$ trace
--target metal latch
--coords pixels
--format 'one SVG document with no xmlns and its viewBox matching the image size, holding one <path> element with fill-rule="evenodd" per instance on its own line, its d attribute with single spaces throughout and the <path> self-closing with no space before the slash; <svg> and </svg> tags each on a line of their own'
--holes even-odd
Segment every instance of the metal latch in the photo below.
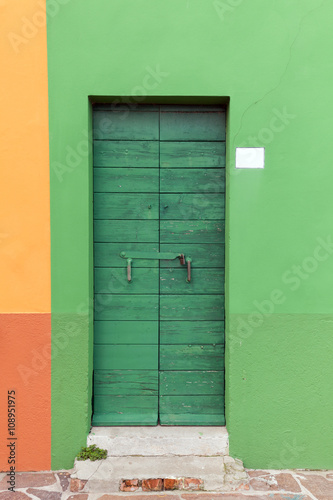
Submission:
<svg viewBox="0 0 333 500">
<path fill-rule="evenodd" d="M 192 260 L 189 258 L 185 258 L 185 255 L 181 253 L 163 252 L 141 252 L 131 251 L 127 252 L 123 250 L 120 254 L 120 257 L 127 260 L 127 276 L 128 282 L 132 282 L 132 272 L 131 268 L 133 259 L 171 260 L 179 258 L 181 266 L 187 263 L 187 271 L 188 269 L 187 278 L 187 282 L 191 282 L 191 264 Z"/>
</svg>

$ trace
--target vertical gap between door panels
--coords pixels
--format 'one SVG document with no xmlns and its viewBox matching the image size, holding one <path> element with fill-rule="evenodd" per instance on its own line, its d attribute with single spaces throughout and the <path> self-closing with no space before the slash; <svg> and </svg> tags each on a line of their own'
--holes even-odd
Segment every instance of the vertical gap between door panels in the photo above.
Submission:
<svg viewBox="0 0 333 500">
<path fill-rule="evenodd" d="M 160 277 L 161 269 L 161 261 L 159 258 L 158 263 L 158 378 L 157 376 L 158 384 L 158 413 L 157 424 L 160 425 L 160 311 L 161 303 L 160 305 L 161 291 L 161 281 Z M 158 174 L 159 172 L 159 194 L 158 198 L 159 206 L 159 214 L 158 237 L 159 238 L 158 245 L 158 251 L 161 252 L 160 235 L 161 213 L 161 176 L 160 153 L 160 127 L 161 111 L 161 107 L 159 104 L 158 108 L 159 118 L 158 141 L 159 169 Z"/>
<path fill-rule="evenodd" d="M 94 208 L 95 199 L 94 190 L 94 161 L 93 159 L 92 164 L 93 173 L 92 171 L 92 207 L 93 212 L 92 217 L 92 235 L 89 237 L 92 237 L 92 249 L 93 255 L 92 260 L 93 264 L 93 272 L 92 295 L 92 323 L 93 327 L 92 346 L 93 352 L 92 375 L 92 387 L 91 410 L 91 426 L 94 414 L 94 410 L 95 402 L 94 404 L 95 392 L 95 386 L 94 382 L 95 378 L 95 367 L 94 363 L 95 345 L 95 288 L 95 254 L 94 247 L 95 249 L 94 240 L 95 235 Z M 92 136 L 92 156 L 94 159 L 94 145 L 95 137 L 94 126 L 95 118 L 94 107 L 92 107 L 92 128 L 91 132 Z"/>
</svg>

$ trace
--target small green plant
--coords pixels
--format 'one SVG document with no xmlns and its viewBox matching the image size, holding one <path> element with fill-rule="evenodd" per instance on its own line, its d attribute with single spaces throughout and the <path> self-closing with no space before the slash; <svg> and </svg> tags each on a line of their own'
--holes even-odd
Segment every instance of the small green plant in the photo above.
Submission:
<svg viewBox="0 0 333 500">
<path fill-rule="evenodd" d="M 99 448 L 94 444 L 88 447 L 82 447 L 76 458 L 80 461 L 84 460 L 88 460 L 94 461 L 104 459 L 107 457 L 107 450 L 101 449 Z"/>
</svg>

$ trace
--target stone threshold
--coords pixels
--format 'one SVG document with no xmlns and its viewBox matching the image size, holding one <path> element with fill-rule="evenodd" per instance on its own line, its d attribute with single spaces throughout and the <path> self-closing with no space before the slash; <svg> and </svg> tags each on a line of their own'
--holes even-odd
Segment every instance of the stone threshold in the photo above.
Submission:
<svg viewBox="0 0 333 500">
<path fill-rule="evenodd" d="M 86 461 L 76 461 L 71 481 L 77 481 L 84 486 L 84 490 L 89 492 L 108 491 L 113 493 L 121 491 L 127 492 L 172 490 L 176 489 L 193 491 L 197 490 L 212 491 L 228 491 L 235 489 L 249 481 L 241 461 L 228 456 L 222 457 L 216 457 L 188 456 L 184 457 L 174 456 L 148 457 L 129 456 L 127 457 L 109 457 L 104 460 L 94 462 Z"/>
<path fill-rule="evenodd" d="M 228 434 L 226 427 L 216 426 L 169 426 L 137 427 L 130 426 L 126 427 L 93 427 L 90 432 L 87 439 L 87 445 L 95 444 L 99 447 L 108 450 L 108 457 L 117 456 L 123 457 L 132 456 L 150 457 L 155 456 L 225 456 L 229 454 L 228 441 Z"/>
<path fill-rule="evenodd" d="M 86 481 L 86 491 L 99 491 L 101 487 L 110 492 L 144 492 L 180 490 L 191 491 L 201 490 L 210 491 L 222 491 L 228 483 L 233 482 L 239 486 L 246 477 L 242 463 L 234 460 L 228 456 L 228 435 L 226 427 L 216 426 L 129 426 L 125 427 L 93 427 L 87 439 L 87 446 L 94 444 L 100 448 L 108 450 L 108 458 L 101 463 L 75 462 L 75 471 L 72 476 L 72 480 Z"/>
<path fill-rule="evenodd" d="M 20 473 L 16 473 L 16 481 L 15 494 L 8 491 L 6 482 L 7 478 L 5 473 L 0 473 L 0 500 L 29 500 L 122 500 L 131 497 L 135 500 L 328 500 L 333 499 L 333 470 L 328 470 L 317 471 L 309 470 L 245 470 L 248 476 L 248 482 L 245 487 L 227 492 L 179 491 L 131 492 L 133 493 L 123 492 L 114 493 L 108 490 L 103 490 L 92 492 L 86 490 L 89 482 L 71 478 L 74 470 L 67 471 L 56 471 Z"/>
</svg>

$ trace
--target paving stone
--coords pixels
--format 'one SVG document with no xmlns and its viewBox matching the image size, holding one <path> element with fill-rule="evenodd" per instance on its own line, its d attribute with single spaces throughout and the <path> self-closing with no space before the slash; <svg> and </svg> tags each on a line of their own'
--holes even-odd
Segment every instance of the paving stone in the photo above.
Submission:
<svg viewBox="0 0 333 500">
<path fill-rule="evenodd" d="M 52 473 L 16 473 L 15 477 L 16 489 L 20 488 L 37 487 L 42 487 L 51 485 L 56 483 L 56 476 Z M 0 483 L 0 490 L 7 490 L 8 487 L 7 482 L 8 476 L 6 475 Z"/>
<path fill-rule="evenodd" d="M 327 475 L 326 473 L 326 478 L 329 479 L 333 480 L 333 473 L 328 473 Z"/>
<path fill-rule="evenodd" d="M 250 496 L 246 495 L 246 498 L 244 495 L 237 493 L 226 494 L 224 493 L 216 493 L 212 494 L 208 493 L 182 493 L 181 495 L 181 499 L 186 500 L 246 500 L 258 500 L 264 498 L 268 500 L 266 495 L 265 497 L 259 496 Z"/>
<path fill-rule="evenodd" d="M 261 476 L 268 475 L 272 474 L 271 473 L 271 472 L 263 470 L 252 470 L 246 469 L 247 472 L 250 478 Z"/>
<path fill-rule="evenodd" d="M 303 476 L 299 473 L 298 477 L 303 486 L 310 492 L 319 500 L 328 500 L 333 499 L 333 483 L 321 475 L 307 474 Z"/>
<path fill-rule="evenodd" d="M 52 491 L 42 490 L 32 488 L 28 488 L 30 489 L 27 489 L 27 493 L 31 494 L 41 499 L 42 500 L 61 500 L 61 493 Z"/>
<path fill-rule="evenodd" d="M 268 494 L 261 495 L 256 494 L 252 495 L 237 493 L 220 493 L 222 494 L 216 493 L 211 494 L 207 493 L 181 493 L 181 500 L 314 500 L 304 495 L 292 495 L 288 496 L 284 494 L 274 494 L 266 495 Z"/>
<path fill-rule="evenodd" d="M 154 495 L 156 494 L 139 495 L 135 494 L 132 496 L 128 495 L 128 496 L 121 495 L 105 494 L 100 497 L 99 497 L 95 500 L 123 500 L 126 498 L 133 498 L 133 500 L 174 500 L 179 497 L 174 495 L 166 494 L 162 494 Z"/>
<path fill-rule="evenodd" d="M 285 473 L 280 473 L 275 475 L 275 477 L 278 483 L 278 489 L 282 491 L 297 492 L 295 493 L 301 492 L 301 489 L 299 485 L 295 479 L 292 475 L 293 474 Z"/>
<path fill-rule="evenodd" d="M 250 484 L 253 489 L 259 491 L 267 491 L 271 490 L 280 491 L 297 492 L 301 492 L 301 489 L 299 485 L 292 475 L 288 473 L 271 474 L 267 472 L 262 471 L 264 475 L 254 477 L 250 480 Z M 249 476 L 252 477 L 251 471 L 249 471 Z"/>
<path fill-rule="evenodd" d="M 287 473 L 283 473 L 272 474 L 267 471 L 248 471 L 250 478 L 250 484 L 253 489 L 259 491 L 289 491 L 297 493 L 301 491 L 299 485 L 292 475 Z M 260 476 L 256 473 L 261 472 Z"/>
<path fill-rule="evenodd" d="M 16 492 L 7 491 L 3 491 L 5 492 L 0 492 L 0 500 L 29 500 L 32 498 L 31 497 L 22 492 L 14 491 Z"/>
<path fill-rule="evenodd" d="M 88 494 L 78 493 L 79 494 L 75 494 L 68 497 L 67 500 L 87 500 L 88 498 Z"/>
<path fill-rule="evenodd" d="M 142 481 L 142 490 L 145 491 L 162 491 L 163 485 L 163 479 L 159 478 L 155 479 L 146 479 Z"/>
<path fill-rule="evenodd" d="M 79 479 L 75 478 L 71 478 L 70 481 L 70 491 L 73 492 L 77 492 L 82 490 L 86 484 L 87 482 L 87 480 Z"/>
<path fill-rule="evenodd" d="M 57 475 L 60 481 L 61 486 L 63 491 L 65 491 L 68 489 L 70 480 L 70 473 L 66 472 L 58 472 Z"/>
<path fill-rule="evenodd" d="M 260 499 L 273 500 L 314 500 L 305 494 L 301 493 L 276 493 L 274 494 L 272 493 L 268 495 L 260 496 Z M 243 496 L 243 500 L 245 500 L 244 498 Z"/>
</svg>

